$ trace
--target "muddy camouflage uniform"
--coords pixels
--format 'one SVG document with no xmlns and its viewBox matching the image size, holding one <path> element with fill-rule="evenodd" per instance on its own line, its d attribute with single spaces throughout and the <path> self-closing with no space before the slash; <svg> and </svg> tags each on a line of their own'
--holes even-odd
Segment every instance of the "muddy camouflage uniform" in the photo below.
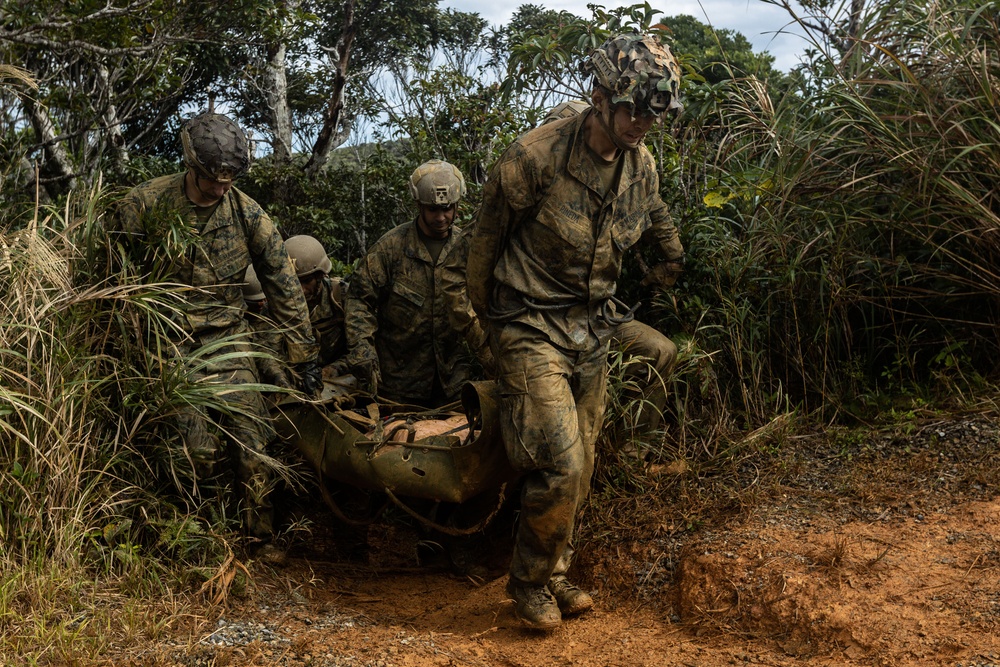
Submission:
<svg viewBox="0 0 1000 667">
<path fill-rule="evenodd" d="M 346 299 L 347 338 L 351 365 L 355 367 L 371 364 L 377 369 L 379 395 L 392 400 L 431 406 L 457 399 L 463 384 L 472 377 L 472 358 L 465 345 L 461 334 L 451 327 L 442 285 L 444 265 L 461 230 L 454 226 L 435 263 L 419 235 L 416 220 L 394 228 L 377 241 L 362 260 L 352 277 Z"/>
<path fill-rule="evenodd" d="M 345 312 L 343 302 L 344 285 L 340 278 L 323 275 L 317 305 L 311 309 L 310 314 L 314 335 L 319 346 L 319 362 L 323 367 L 339 361 L 343 361 L 347 353 L 347 341 L 345 327 Z"/>
<path fill-rule="evenodd" d="M 635 319 L 616 325 L 611 336 L 609 347 L 611 351 L 622 351 L 632 358 L 624 372 L 625 377 L 631 379 L 642 390 L 638 397 L 646 402 L 636 428 L 639 432 L 659 428 L 667 399 L 667 383 L 677 359 L 677 346 L 659 330 Z M 450 320 L 454 328 L 463 334 L 470 349 L 474 351 L 488 377 L 496 378 L 496 366 L 486 331 L 471 307 L 466 290 L 466 269 L 469 244 L 475 225 L 463 229 L 446 263 L 444 289 L 449 305 Z"/>
<path fill-rule="evenodd" d="M 677 347 L 668 337 L 658 330 L 638 320 L 633 319 L 617 326 L 611 340 L 611 350 L 620 350 L 632 357 L 623 373 L 624 377 L 633 381 L 637 387 L 636 396 L 644 401 L 641 414 L 636 424 L 636 430 L 642 432 L 655 429 L 660 426 L 667 400 L 668 381 L 677 359 Z"/>
<path fill-rule="evenodd" d="M 496 374 L 495 360 L 491 351 L 487 334 L 471 306 L 466 289 L 466 271 L 469 248 L 474 230 L 474 224 L 455 232 L 455 245 L 444 262 L 442 280 L 442 289 L 446 302 L 451 326 L 463 336 L 469 349 L 474 353 L 487 376 L 493 378 Z"/>
<path fill-rule="evenodd" d="M 347 352 L 344 309 L 341 304 L 343 287 L 341 279 L 324 276 L 321 281 L 317 305 L 310 310 L 313 335 L 317 343 L 319 364 L 324 367 L 333 364 L 344 364 Z M 282 387 L 293 388 L 286 367 L 280 360 L 286 359 L 283 337 L 271 318 L 269 307 L 265 306 L 264 310 L 258 314 L 247 314 L 255 333 L 253 341 L 277 358 L 257 358 L 257 365 L 262 381 Z"/>
<path fill-rule="evenodd" d="M 490 322 L 489 333 L 497 362 L 501 395 L 501 429 L 511 463 L 526 472 L 516 542 L 510 573 L 513 580 L 544 587 L 553 575 L 565 574 L 570 564 L 575 516 L 589 489 L 596 439 L 604 417 L 608 342 L 618 322 L 610 299 L 614 294 L 624 252 L 641 238 L 658 245 L 668 260 L 684 254 L 676 230 L 658 193 L 659 180 L 652 155 L 643 147 L 621 153 L 619 171 L 603 199 L 599 170 L 585 142 L 583 127 L 590 112 L 534 128 L 511 145 L 490 171 L 468 258 L 467 287 L 471 302 L 480 320 Z"/>
<path fill-rule="evenodd" d="M 631 359 L 624 371 L 624 376 L 633 381 L 640 390 L 638 398 L 644 401 L 640 418 L 636 426 L 636 431 L 645 431 L 659 428 L 667 399 L 667 381 L 677 359 L 677 347 L 671 340 L 658 330 L 637 320 L 632 319 L 617 326 L 610 341 L 610 351 L 624 351 Z M 588 111 L 591 106 L 589 102 L 582 100 L 571 100 L 555 106 L 541 122 L 546 124 L 560 119 L 574 117 Z"/>
<path fill-rule="evenodd" d="M 242 286 L 247 266 L 253 264 L 269 304 L 271 314 L 284 332 L 284 348 L 291 364 L 315 360 L 316 346 L 311 332 L 305 300 L 281 239 L 273 224 L 256 202 L 235 188 L 226 193 L 208 219 L 202 224 L 184 191 L 184 173 L 156 178 L 132 189 L 123 202 L 119 217 L 120 231 L 135 257 L 150 267 L 155 255 L 169 263 L 159 279 L 200 288 L 187 294 L 188 306 L 175 320 L 188 338 L 177 341 L 178 358 L 184 358 L 198 348 L 232 336 L 244 336 L 217 349 L 205 367 L 191 371 L 192 379 L 235 384 L 257 383 L 258 377 L 253 357 L 225 354 L 250 350 L 247 338 L 252 328 L 245 317 Z M 223 395 L 235 410 L 231 415 L 210 415 L 192 406 L 177 416 L 179 459 L 192 462 L 197 480 L 215 475 L 222 457 L 230 454 L 237 480 L 244 495 L 244 524 L 251 535 L 267 538 L 272 534 L 272 514 L 268 496 L 272 484 L 270 472 L 260 456 L 272 434 L 264 421 L 268 415 L 259 392 L 239 391 Z M 182 247 L 170 247 L 171 242 L 161 231 L 170 227 L 170 221 L 182 221 L 191 234 Z M 223 446 L 211 417 L 231 436 Z"/>
<path fill-rule="evenodd" d="M 269 307 L 265 306 L 258 312 L 247 312 L 247 319 L 253 331 L 252 339 L 258 351 L 266 353 L 270 356 L 255 357 L 255 363 L 260 381 L 269 384 L 289 389 L 294 389 L 287 365 L 284 361 L 287 357 L 284 350 L 284 340 L 282 335 L 271 318 Z"/>
</svg>

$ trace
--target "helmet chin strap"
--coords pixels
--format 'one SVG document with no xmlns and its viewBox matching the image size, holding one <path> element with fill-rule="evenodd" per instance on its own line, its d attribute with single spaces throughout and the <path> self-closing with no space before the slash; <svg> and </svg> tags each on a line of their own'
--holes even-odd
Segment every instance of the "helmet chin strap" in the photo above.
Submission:
<svg viewBox="0 0 1000 667">
<path fill-rule="evenodd" d="M 608 102 L 606 111 L 607 117 L 605 119 L 605 111 L 595 109 L 599 123 L 618 150 L 627 151 L 634 151 L 638 149 L 638 146 L 630 146 L 621 139 L 613 129 L 613 121 L 614 107 Z"/>
</svg>

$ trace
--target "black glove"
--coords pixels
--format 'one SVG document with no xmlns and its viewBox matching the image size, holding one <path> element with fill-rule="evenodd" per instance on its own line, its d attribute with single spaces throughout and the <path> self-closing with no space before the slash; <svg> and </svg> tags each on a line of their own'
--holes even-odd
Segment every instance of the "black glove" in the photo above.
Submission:
<svg viewBox="0 0 1000 667">
<path fill-rule="evenodd" d="M 300 379 L 301 389 L 307 395 L 312 396 L 317 394 L 322 391 L 323 387 L 322 371 L 320 366 L 316 361 L 302 362 L 296 366 L 296 371 Z"/>
</svg>

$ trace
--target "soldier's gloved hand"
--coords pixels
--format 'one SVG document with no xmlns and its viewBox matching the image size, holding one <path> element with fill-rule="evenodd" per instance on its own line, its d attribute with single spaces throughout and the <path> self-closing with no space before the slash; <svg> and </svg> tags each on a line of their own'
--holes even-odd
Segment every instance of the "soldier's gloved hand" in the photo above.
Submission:
<svg viewBox="0 0 1000 667">
<path fill-rule="evenodd" d="M 678 258 L 661 262 L 650 270 L 643 278 L 640 284 L 643 286 L 654 285 L 665 288 L 673 286 L 679 278 L 683 271 L 684 267 L 684 257 L 683 255 Z"/>
<path fill-rule="evenodd" d="M 300 378 L 301 390 L 307 395 L 312 396 L 317 394 L 322 391 L 323 387 L 322 371 L 320 366 L 315 360 L 298 364 L 295 369 Z"/>
<path fill-rule="evenodd" d="M 339 359 L 323 367 L 322 374 L 324 381 L 333 381 L 338 378 L 347 375 L 350 371 L 350 364 L 344 359 Z"/>
</svg>

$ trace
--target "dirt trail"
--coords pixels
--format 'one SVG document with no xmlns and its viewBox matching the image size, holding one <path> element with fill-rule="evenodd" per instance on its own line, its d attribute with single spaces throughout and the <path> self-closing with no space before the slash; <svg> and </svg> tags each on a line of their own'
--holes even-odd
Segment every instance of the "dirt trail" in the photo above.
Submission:
<svg viewBox="0 0 1000 667">
<path fill-rule="evenodd" d="M 917 425 L 902 432 L 839 440 L 828 432 L 742 466 L 747 476 L 663 478 L 667 492 L 606 499 L 596 489 L 583 523 L 574 579 L 595 595 L 597 608 L 544 636 L 520 627 L 504 594 L 504 577 L 474 581 L 423 561 L 418 533 L 395 522 L 376 524 L 358 536 L 317 515 L 312 533 L 294 542 L 289 566 L 276 569 L 249 562 L 250 587 L 209 618 L 172 619 L 171 639 L 111 656 L 111 664 L 198 667 L 253 666 L 314 667 L 604 667 L 769 665 L 773 666 L 1000 667 L 1000 422 L 986 415 Z M 510 555 L 499 546 L 494 555 Z M 351 541 L 363 548 L 352 553 Z"/>
<path fill-rule="evenodd" d="M 132 664 L 428 667 L 449 665 L 536 667 L 559 665 L 583 667 L 636 666 L 810 665 L 979 666 L 1000 664 L 1000 548 L 1000 500 L 950 505 L 925 513 L 908 508 L 884 508 L 871 520 L 832 519 L 809 505 L 784 504 L 743 523 L 692 539 L 678 556 L 675 576 L 660 587 L 642 591 L 648 601 L 594 584 L 597 608 L 546 636 L 519 627 L 503 594 L 503 578 L 479 585 L 434 568 L 352 565 L 298 557 L 282 570 L 257 569 L 254 592 L 243 606 L 227 610 L 215 624 L 193 629 L 196 641 L 182 648 L 162 646 Z M 405 544 L 392 557 L 406 562 Z M 631 558 L 616 564 L 633 568 Z"/>
</svg>

